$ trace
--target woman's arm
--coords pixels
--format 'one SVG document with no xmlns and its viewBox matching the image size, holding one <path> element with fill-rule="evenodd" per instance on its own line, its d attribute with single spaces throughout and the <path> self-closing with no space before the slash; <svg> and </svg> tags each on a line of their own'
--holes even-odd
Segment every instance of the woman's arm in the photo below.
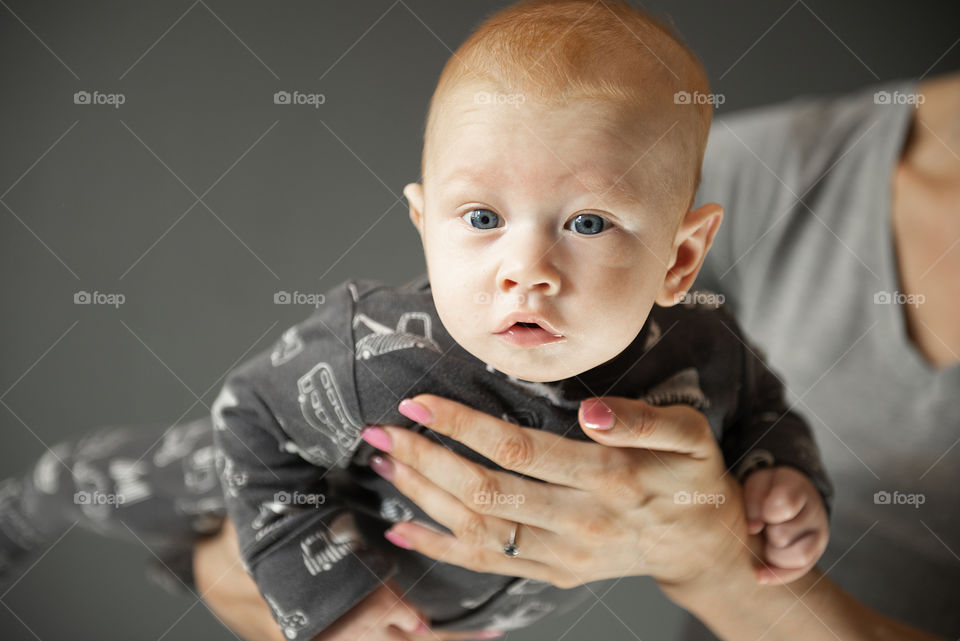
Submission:
<svg viewBox="0 0 960 641">
<path fill-rule="evenodd" d="M 845 592 L 818 569 L 787 585 L 765 586 L 756 584 L 749 575 L 719 577 L 715 584 L 660 585 L 667 597 L 694 615 L 724 641 L 742 641 L 762 638 L 771 641 L 790 641 L 800 638 L 812 641 L 861 640 L 884 641 L 935 641 L 943 639 L 896 621 L 868 608 Z"/>
</svg>

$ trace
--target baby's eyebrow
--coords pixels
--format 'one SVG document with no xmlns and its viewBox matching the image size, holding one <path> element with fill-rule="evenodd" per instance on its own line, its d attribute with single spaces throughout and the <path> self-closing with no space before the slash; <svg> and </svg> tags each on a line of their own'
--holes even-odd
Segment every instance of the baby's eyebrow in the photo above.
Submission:
<svg viewBox="0 0 960 641">
<path fill-rule="evenodd" d="M 626 177 L 620 177 L 612 181 L 600 174 L 593 172 L 583 172 L 574 178 L 579 186 L 599 198 L 633 206 L 641 206 L 644 200 L 625 185 Z"/>
<path fill-rule="evenodd" d="M 594 171 L 583 171 L 569 179 L 578 188 L 584 190 L 601 199 L 637 207 L 644 205 L 644 199 L 629 189 L 624 176 L 614 180 Z M 443 180 L 443 184 L 446 189 L 455 184 L 459 185 L 476 186 L 494 185 L 503 178 L 503 173 L 498 170 L 489 170 L 470 167 L 461 167 L 450 172 Z"/>
<path fill-rule="evenodd" d="M 495 170 L 483 170 L 472 167 L 463 167 L 453 170 L 442 179 L 441 184 L 446 185 L 453 183 L 458 183 L 472 185 L 494 183 L 502 178 L 502 172 Z"/>
</svg>

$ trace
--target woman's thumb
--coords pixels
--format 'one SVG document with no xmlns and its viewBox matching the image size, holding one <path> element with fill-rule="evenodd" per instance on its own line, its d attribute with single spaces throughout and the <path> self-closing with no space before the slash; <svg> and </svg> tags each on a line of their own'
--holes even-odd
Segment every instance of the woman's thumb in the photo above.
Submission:
<svg viewBox="0 0 960 641">
<path fill-rule="evenodd" d="M 705 450 L 715 446 L 709 424 L 704 415 L 688 405 L 655 406 L 641 400 L 618 397 L 595 397 L 582 400 L 579 411 L 579 420 L 583 430 L 590 438 L 604 445 L 638 448 L 700 455 Z"/>
</svg>

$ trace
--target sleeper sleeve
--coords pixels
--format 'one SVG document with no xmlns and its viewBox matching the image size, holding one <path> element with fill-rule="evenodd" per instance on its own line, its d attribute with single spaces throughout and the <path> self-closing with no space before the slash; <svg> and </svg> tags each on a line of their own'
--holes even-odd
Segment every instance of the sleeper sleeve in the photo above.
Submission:
<svg viewBox="0 0 960 641">
<path fill-rule="evenodd" d="M 331 496 L 328 475 L 347 466 L 359 440 L 360 421 L 352 413 L 351 398 L 353 345 L 348 335 L 332 335 L 336 323 L 322 315 L 339 313 L 332 307 L 309 322 L 288 331 L 270 356 L 264 353 L 230 373 L 212 409 L 213 433 L 218 473 L 223 490 L 227 513 L 236 527 L 242 563 L 255 582 L 286 638 L 299 641 L 312 638 L 376 589 L 398 569 L 386 546 L 371 545 L 363 532 L 370 533 L 369 524 L 360 523 L 365 517 Z M 336 412 L 330 408 L 333 386 L 341 391 Z"/>
<path fill-rule="evenodd" d="M 769 367 L 761 350 L 749 341 L 730 312 L 725 307 L 721 307 L 725 316 L 724 322 L 740 342 L 742 359 L 740 396 L 735 416 L 723 433 L 721 445 L 727 464 L 741 482 L 751 472 L 763 466 L 786 465 L 803 472 L 812 482 L 818 491 L 829 514 L 832 506 L 833 486 L 826 472 L 811 428 L 805 419 L 786 403 L 784 385 L 775 372 Z"/>
</svg>

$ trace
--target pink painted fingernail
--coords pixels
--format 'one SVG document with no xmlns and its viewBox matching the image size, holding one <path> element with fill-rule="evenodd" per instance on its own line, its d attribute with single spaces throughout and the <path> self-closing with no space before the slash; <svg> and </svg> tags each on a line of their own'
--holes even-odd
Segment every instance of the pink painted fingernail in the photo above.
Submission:
<svg viewBox="0 0 960 641">
<path fill-rule="evenodd" d="M 477 633 L 475 637 L 477 639 L 494 639 L 499 638 L 505 635 L 505 631 L 491 630 L 484 630 Z"/>
<path fill-rule="evenodd" d="M 379 449 L 387 452 L 391 451 L 392 445 L 390 438 L 386 431 L 379 427 L 375 426 L 370 426 L 361 431 L 361 435 L 364 441 Z"/>
<path fill-rule="evenodd" d="M 398 406 L 398 411 L 405 416 L 418 423 L 425 425 L 429 424 L 433 419 L 431 412 L 427 408 L 420 404 L 409 399 L 403 399 Z"/>
<path fill-rule="evenodd" d="M 429 627 L 422 621 L 420 621 L 418 627 L 412 633 L 419 634 L 424 634 L 429 631 Z"/>
<path fill-rule="evenodd" d="M 605 430 L 612 428 L 615 418 L 612 409 L 600 400 L 596 399 L 589 399 L 581 402 L 581 412 L 582 420 L 585 426 L 592 429 Z"/>
<path fill-rule="evenodd" d="M 392 461 L 378 454 L 377 454 L 370 457 L 368 462 L 370 466 L 375 472 L 388 481 L 393 481 L 394 473 L 394 467 Z"/>
<path fill-rule="evenodd" d="M 387 530 L 384 534 L 385 538 L 395 545 L 405 549 L 412 549 L 412 544 L 408 541 L 396 533 L 391 530 Z"/>
</svg>

